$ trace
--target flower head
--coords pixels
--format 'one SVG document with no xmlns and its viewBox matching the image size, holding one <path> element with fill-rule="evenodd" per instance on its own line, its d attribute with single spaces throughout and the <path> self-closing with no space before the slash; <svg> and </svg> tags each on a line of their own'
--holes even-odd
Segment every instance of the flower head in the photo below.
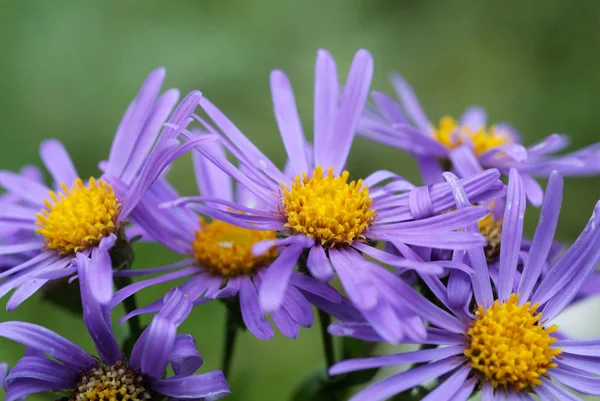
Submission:
<svg viewBox="0 0 600 401">
<path fill-rule="evenodd" d="M 108 303 L 112 295 L 112 268 L 108 252 L 112 247 L 118 234 L 132 217 L 132 212 L 150 186 L 168 164 L 181 154 L 208 137 L 201 137 L 183 144 L 177 139 L 181 130 L 190 122 L 190 115 L 197 105 L 200 97 L 199 92 L 192 92 L 175 108 L 179 95 L 177 90 L 171 89 L 159 96 L 165 73 L 164 69 L 157 69 L 150 74 L 119 124 L 107 162 L 99 163 L 103 173 L 100 177 L 84 180 L 79 177 L 68 154 L 62 144 L 56 140 L 45 140 L 40 147 L 40 156 L 55 182 L 52 190 L 33 176 L 0 171 L 0 183 L 14 199 L 2 208 L 0 219 L 3 229 L 12 232 L 28 230 L 29 234 L 22 242 L 0 244 L 0 254 L 10 256 L 14 262 L 0 276 L 5 279 L 0 285 L 0 296 L 16 288 L 6 307 L 13 310 L 49 280 L 72 276 L 75 272 L 74 259 L 78 253 L 91 257 L 93 268 L 90 277 L 97 284 L 91 288 L 99 302 Z"/>
<path fill-rule="evenodd" d="M 574 399 L 558 383 L 580 392 L 599 396 L 600 392 L 591 383 L 598 380 L 587 368 L 592 364 L 600 362 L 600 353 L 588 345 L 598 344 L 598 339 L 578 341 L 558 337 L 558 327 L 552 322 L 574 299 L 600 259 L 600 237 L 597 232 L 600 215 L 600 202 L 596 207 L 589 222 L 575 243 L 562 255 L 551 263 L 548 270 L 542 274 L 549 259 L 562 198 L 562 178 L 556 173 L 551 174 L 539 221 L 521 275 L 517 273 L 525 207 L 525 189 L 521 176 L 514 168 L 511 172 L 504 216 L 497 286 L 494 292 L 483 248 L 468 250 L 467 260 L 473 270 L 464 270 L 471 275 L 475 307 L 470 309 L 470 297 L 462 305 L 454 306 L 449 302 L 453 288 L 444 286 L 438 278 L 424 277 L 442 307 L 438 306 L 405 284 L 401 290 L 410 292 L 411 307 L 422 311 L 429 323 L 427 340 L 418 343 L 435 345 L 433 349 L 340 362 L 331 369 L 332 374 L 383 366 L 422 363 L 419 367 L 397 374 L 372 385 L 354 396 L 351 400 L 381 400 L 430 380 L 438 380 L 439 384 L 428 397 L 444 399 L 467 399 L 480 385 L 484 400 L 529 399 L 535 393 L 542 399 Z M 363 323 L 340 322 L 330 326 L 331 333 L 376 339 L 376 332 Z M 453 185 L 459 209 L 469 204 L 469 200 L 456 177 L 446 172 L 445 177 Z M 406 256 L 416 258 L 416 253 Z"/>
<path fill-rule="evenodd" d="M 597 144 L 571 153 L 560 155 L 554 155 L 568 146 L 569 140 L 565 135 L 554 134 L 531 146 L 525 147 L 521 142 L 519 133 L 509 124 L 503 123 L 488 126 L 486 111 L 479 107 L 471 107 L 457 120 L 449 116 L 442 117 L 438 123 L 429 121 L 410 85 L 400 75 L 392 75 L 392 83 L 400 100 L 400 104 L 385 94 L 376 91 L 372 95 L 375 105 L 366 112 L 360 123 L 360 134 L 369 139 L 406 150 L 418 160 L 424 180 L 429 184 L 440 181 L 441 168 L 450 165 L 462 178 L 477 173 L 486 168 L 496 168 L 506 175 L 511 168 L 516 168 L 522 175 L 526 186 L 528 199 L 537 206 L 541 203 L 543 192 L 533 177 L 547 177 L 552 171 L 556 170 L 563 175 L 578 176 L 598 174 L 600 170 Z"/>
<path fill-rule="evenodd" d="M 136 342 L 129 358 L 125 358 L 112 332 L 109 311 L 93 297 L 89 283 L 85 278 L 89 271 L 91 262 L 89 258 L 80 253 L 77 257 L 78 274 L 82 277 L 80 284 L 85 324 L 98 352 L 98 358 L 88 354 L 82 348 L 53 332 L 35 324 L 11 321 L 0 323 L 0 335 L 28 347 L 25 356 L 19 360 L 6 377 L 6 401 L 14 401 L 38 392 L 64 390 L 69 392 L 70 400 L 80 401 L 97 400 L 115 401 L 119 400 L 144 401 L 151 399 L 155 394 L 180 399 L 218 399 L 230 393 L 224 377 L 220 371 L 198 374 L 193 373 L 202 365 L 202 359 L 197 350 L 194 338 L 186 334 L 177 334 L 177 328 L 189 314 L 192 304 L 180 291 L 176 290 L 167 296 L 161 309 Z M 165 378 L 166 368 L 170 364 L 176 376 Z"/>
<path fill-rule="evenodd" d="M 402 269 L 414 269 L 431 274 L 439 273 L 442 267 L 433 263 L 414 263 L 371 247 L 370 241 L 392 241 L 414 245 L 447 249 L 466 249 L 483 244 L 484 240 L 479 234 L 456 231 L 461 227 L 482 217 L 485 212 L 482 208 L 473 208 L 437 215 L 453 206 L 451 188 L 444 183 L 426 188 L 416 188 L 401 177 L 387 171 L 378 171 L 363 179 L 351 179 L 345 165 L 368 93 L 373 70 L 372 56 L 365 50 L 359 50 L 355 56 L 342 92 L 339 85 L 335 62 L 328 52 L 322 50 L 318 53 L 315 72 L 314 127 L 314 144 L 308 144 L 304 136 L 290 82 L 281 70 L 272 71 L 270 80 L 275 116 L 289 161 L 283 172 L 252 144 L 224 114 L 204 97 L 199 105 L 214 123 L 215 128 L 201 116 L 194 116 L 208 132 L 220 135 L 224 147 L 240 161 L 239 169 L 223 156 L 206 147 L 197 150 L 249 191 L 257 200 L 253 207 L 231 202 L 221 197 L 205 197 L 180 200 L 177 204 L 199 210 L 211 217 L 246 228 L 278 232 L 278 239 L 260 242 L 254 246 L 254 255 L 260 255 L 274 245 L 278 245 L 279 255 L 264 273 L 260 289 L 260 303 L 263 310 L 270 312 L 281 307 L 293 271 L 300 257 L 305 257 L 306 265 L 312 276 L 324 281 L 329 280 L 337 273 L 347 294 L 357 307 L 388 340 L 398 342 L 406 335 L 421 335 L 424 328 L 407 333 L 401 328 L 408 312 L 402 305 L 390 300 L 391 295 L 380 291 L 382 281 L 399 280 L 379 265 L 367 259 L 365 255 Z M 504 191 L 497 171 L 489 170 L 464 182 L 472 199 L 491 199 Z"/>
<path fill-rule="evenodd" d="M 198 305 L 217 298 L 239 305 L 243 321 L 250 332 L 258 338 L 265 340 L 274 337 L 273 329 L 260 308 L 258 292 L 268 271 L 279 267 L 274 264 L 278 257 L 284 257 L 290 251 L 278 246 L 276 232 L 272 230 L 257 230 L 251 224 L 241 227 L 221 220 L 199 217 L 207 208 L 202 205 L 191 205 L 191 208 L 163 207 L 167 204 L 175 205 L 199 197 L 181 198 L 164 177 L 158 180 L 137 208 L 145 218 L 139 220 L 146 237 L 154 241 L 159 242 L 184 256 L 184 260 L 171 266 L 118 272 L 117 275 L 133 275 L 138 276 L 170 272 L 157 277 L 140 281 L 116 292 L 111 304 L 114 308 L 123 300 L 141 289 L 184 277 L 188 279 L 180 287 L 190 301 Z M 346 308 L 339 293 L 328 285 L 300 273 L 292 273 L 289 279 L 291 285 L 281 294 L 283 301 L 280 307 L 269 312 L 273 321 L 283 334 L 289 337 L 297 337 L 301 326 L 310 327 L 314 319 L 311 304 L 324 308 L 335 314 Z M 219 210 L 228 210 L 228 205 L 235 202 L 248 208 L 259 203 L 254 195 L 240 185 L 235 192 L 231 178 L 198 153 L 193 153 L 193 159 L 199 193 L 207 198 L 220 200 Z M 160 310 L 161 301 L 159 300 L 130 314 L 126 318 L 142 313 L 154 313 Z M 224 155 L 224 149 L 216 142 L 202 145 Z M 253 253 L 253 248 L 260 245 L 265 249 L 258 254 Z"/>
</svg>

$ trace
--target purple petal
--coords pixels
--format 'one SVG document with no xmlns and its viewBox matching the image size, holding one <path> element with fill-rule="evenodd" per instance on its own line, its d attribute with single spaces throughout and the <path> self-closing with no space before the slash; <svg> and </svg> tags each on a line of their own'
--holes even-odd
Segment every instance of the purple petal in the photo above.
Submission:
<svg viewBox="0 0 600 401">
<path fill-rule="evenodd" d="M 112 234 L 112 240 L 108 240 L 108 236 L 101 241 L 106 243 L 92 250 L 90 261 L 87 266 L 86 276 L 89 281 L 89 287 L 91 291 L 91 295 L 101 304 L 106 305 L 112 300 L 113 292 L 112 261 L 108 249 L 105 248 L 111 248 L 116 238 Z"/>
<path fill-rule="evenodd" d="M 272 338 L 274 334 L 271 326 L 264 316 L 259 304 L 259 299 L 257 291 L 250 279 L 245 277 L 240 280 L 239 300 L 243 319 L 249 331 L 261 340 L 266 340 Z"/>
<path fill-rule="evenodd" d="M 299 333 L 299 325 L 290 315 L 283 307 L 271 313 L 273 321 L 277 327 L 286 337 L 296 339 Z"/>
<path fill-rule="evenodd" d="M 342 285 L 349 297 L 357 308 L 363 311 L 372 309 L 377 305 L 378 297 L 378 290 L 372 282 L 367 273 L 361 268 L 360 263 L 363 257 L 354 250 L 342 248 L 341 249 L 331 248 L 329 251 L 329 256 L 332 264 L 338 274 Z"/>
<path fill-rule="evenodd" d="M 520 247 L 522 238 L 524 216 L 526 203 L 524 187 L 519 173 L 515 169 L 511 169 L 509 178 L 508 191 L 503 222 L 500 254 L 498 300 L 506 301 L 513 289 L 514 278 L 517 267 Z"/>
<path fill-rule="evenodd" d="M 431 126 L 417 98 L 409 84 L 398 74 L 392 74 L 391 79 L 394 87 L 401 101 L 402 106 L 406 113 L 423 133 L 425 135 L 431 135 Z"/>
<path fill-rule="evenodd" d="M 155 379 L 162 378 L 165 372 L 167 364 L 175 346 L 177 328 L 189 313 L 192 307 L 191 303 L 180 291 L 176 290 L 169 296 L 165 297 L 165 305 L 157 315 L 153 319 L 151 323 L 145 331 L 144 336 L 143 349 L 141 356 L 140 370 L 145 374 Z M 137 343 L 134 348 L 139 348 Z"/>
<path fill-rule="evenodd" d="M 132 284 L 116 292 L 109 304 L 110 308 L 113 309 L 121 303 L 125 299 L 145 288 L 158 284 L 164 283 L 194 274 L 199 272 L 199 268 L 195 267 L 189 267 L 184 269 L 151 279 L 143 280 Z"/>
<path fill-rule="evenodd" d="M 520 303 L 524 303 L 528 300 L 535 285 L 540 276 L 542 269 L 551 249 L 558 221 L 562 201 L 563 183 L 562 177 L 558 173 L 554 172 L 550 176 L 547 188 L 547 195 L 542 206 L 539 219 L 529 252 L 529 256 L 523 268 L 523 271 L 517 292 L 520 296 Z"/>
<path fill-rule="evenodd" d="M 582 371 L 569 371 L 562 367 L 551 370 L 552 378 L 569 387 L 579 392 L 591 395 L 600 396 L 600 378 L 584 375 Z"/>
<path fill-rule="evenodd" d="M 20 285 L 11 296 L 6 305 L 6 311 L 13 311 L 25 301 L 31 297 L 34 294 L 44 285 L 49 281 L 46 279 L 35 279 L 31 278 L 25 282 Z"/>
<path fill-rule="evenodd" d="M 281 182 L 285 181 L 285 177 L 272 161 L 265 156 L 217 107 L 212 104 L 207 98 L 203 97 L 199 102 L 200 106 L 215 123 L 227 138 L 239 149 L 247 155 L 249 160 L 253 162 L 255 168 L 259 169 L 275 180 Z"/>
<path fill-rule="evenodd" d="M 150 73 L 145 80 L 135 98 L 131 103 L 120 123 L 114 138 L 109 155 L 106 172 L 111 176 L 120 177 L 124 170 L 127 160 L 130 156 L 133 150 L 135 142 L 151 110 L 153 104 L 160 91 L 166 72 L 165 68 L 158 68 Z"/>
<path fill-rule="evenodd" d="M 6 392 L 5 401 L 23 401 L 27 399 L 29 395 L 49 391 L 55 391 L 67 389 L 70 389 L 74 386 L 69 382 L 52 382 L 33 379 L 14 380 L 10 384 L 6 384 Z"/>
<path fill-rule="evenodd" d="M 201 356 L 197 348 L 194 337 L 188 334 L 176 335 L 174 347 L 169 359 L 175 375 L 179 375 L 186 376 L 191 375 L 202 365 L 203 361 Z"/>
<path fill-rule="evenodd" d="M 95 344 L 100 358 L 106 363 L 112 364 L 123 358 L 122 354 L 112 331 L 110 312 L 107 306 L 100 304 L 91 289 L 94 284 L 89 277 L 89 273 L 91 270 L 92 260 L 81 254 L 77 254 L 77 267 L 80 280 L 80 289 L 83 311 L 83 319 L 90 335 Z"/>
<path fill-rule="evenodd" d="M 157 393 L 178 399 L 189 399 L 191 400 L 210 397 L 211 400 L 215 400 L 231 394 L 225 378 L 220 370 L 212 372 L 190 376 L 176 376 L 156 381 L 152 383 L 152 390 L 156 391 Z"/>
<path fill-rule="evenodd" d="M 535 391 L 537 395 L 539 395 L 542 401 L 553 401 L 557 400 L 564 401 L 584 401 L 578 397 L 566 390 L 552 382 L 550 379 L 542 377 L 542 386 L 536 387 Z"/>
<path fill-rule="evenodd" d="M 342 301 L 342 297 L 336 289 L 325 283 L 303 274 L 299 273 L 293 272 L 290 281 L 291 285 L 305 292 L 313 294 L 318 297 L 328 300 L 329 302 L 338 303 Z"/>
<path fill-rule="evenodd" d="M 373 100 L 377 106 L 378 110 L 382 113 L 384 117 L 389 123 L 396 124 L 406 124 L 408 123 L 401 108 L 392 98 L 385 94 L 380 92 L 372 92 L 371 96 Z"/>
<path fill-rule="evenodd" d="M 290 277 L 298 259 L 303 250 L 303 246 L 291 245 L 283 250 L 280 254 L 265 271 L 262 284 L 259 291 L 261 308 L 265 311 L 270 312 L 277 310 L 280 306 L 286 291 Z"/>
<path fill-rule="evenodd" d="M 292 88 L 288 78 L 281 70 L 273 70 L 270 76 L 270 85 L 275 117 L 287 153 L 295 174 L 301 174 L 309 171 L 307 160 L 305 153 L 305 140 Z"/>
<path fill-rule="evenodd" d="M 201 195 L 211 197 L 220 198 L 229 201 L 233 201 L 233 187 L 231 178 L 223 171 L 199 152 L 193 151 L 192 157 L 197 185 Z M 203 147 L 209 148 L 212 153 L 223 159 L 226 157 L 224 149 L 220 143 L 215 141 L 211 143 L 206 143 Z"/>
<path fill-rule="evenodd" d="M 310 249 L 307 261 L 307 267 L 312 275 L 316 278 L 323 281 L 328 281 L 333 278 L 334 272 L 330 262 L 322 246 L 314 245 Z"/>
<path fill-rule="evenodd" d="M 304 327 L 311 327 L 314 321 L 313 310 L 311 305 L 298 289 L 291 286 L 286 293 L 286 295 L 283 300 L 281 309 L 284 309 L 294 321 Z"/>
<path fill-rule="evenodd" d="M 461 117 L 459 125 L 467 127 L 471 131 L 475 132 L 485 128 L 487 119 L 487 112 L 482 107 L 478 106 L 472 106 L 465 111 Z"/>
<path fill-rule="evenodd" d="M 371 55 L 366 50 L 362 49 L 356 53 L 349 71 L 336 118 L 334 134 L 330 143 L 335 145 L 335 150 L 331 156 L 331 166 L 337 174 L 341 173 L 346 162 L 360 117 L 367 99 L 373 73 L 373 60 Z"/>
<path fill-rule="evenodd" d="M 0 336 L 40 351 L 55 358 L 69 366 L 77 369 L 86 370 L 90 368 L 96 364 L 95 359 L 78 346 L 48 329 L 34 324 L 22 322 L 2 322 L 0 325 Z"/>
<path fill-rule="evenodd" d="M 334 131 L 336 110 L 338 106 L 339 92 L 339 86 L 336 65 L 334 59 L 328 51 L 321 49 L 318 52 L 315 69 L 314 104 L 314 143 L 315 165 L 330 166 L 333 164 L 330 150 L 332 145 L 332 140 Z"/>
<path fill-rule="evenodd" d="M 0 187 L 3 187 L 7 191 L 15 193 L 23 199 L 36 205 L 44 206 L 44 199 L 49 198 L 49 189 L 44 185 L 40 183 L 9 171 L 0 171 Z"/>
<path fill-rule="evenodd" d="M 32 379 L 63 384 L 71 383 L 70 387 L 74 387 L 79 374 L 77 370 L 72 369 L 53 360 L 38 356 L 25 356 L 19 360 L 17 364 L 11 369 L 5 381 L 8 387 L 14 380 Z"/>
<path fill-rule="evenodd" d="M 350 401 L 381 401 L 386 399 L 405 390 L 409 389 L 427 381 L 438 377 L 457 368 L 459 360 L 454 356 L 442 360 L 418 367 L 409 370 L 389 377 L 374 384 L 361 391 L 351 398 Z"/>
<path fill-rule="evenodd" d="M 474 154 L 472 149 L 467 146 L 461 146 L 449 152 L 449 157 L 453 167 L 456 171 L 459 176 L 464 178 L 475 175 L 483 171 L 483 168 Z"/>
<path fill-rule="evenodd" d="M 529 175 L 524 173 L 520 175 L 524 183 L 527 198 L 535 207 L 539 207 L 541 205 L 544 195 L 543 191 L 539 183 Z"/>
<path fill-rule="evenodd" d="M 584 356 L 591 356 L 596 357 L 600 356 L 600 338 L 591 338 L 593 339 L 575 340 L 560 340 L 555 343 L 556 347 L 561 348 L 565 354 L 566 353 Z"/>
<path fill-rule="evenodd" d="M 55 139 L 49 139 L 43 141 L 40 146 L 40 156 L 46 167 L 52 176 L 56 184 L 63 183 L 69 186 L 74 183 L 78 176 L 76 170 L 70 157 L 61 142 Z"/>
<path fill-rule="evenodd" d="M 465 400 L 471 395 L 471 391 L 467 392 L 466 397 L 457 397 L 457 393 L 461 393 L 465 387 L 467 378 L 471 370 L 470 366 L 465 366 L 457 371 L 432 391 L 420 401 L 445 401 L 451 399 L 454 401 Z"/>
<path fill-rule="evenodd" d="M 332 375 L 336 375 L 361 370 L 379 367 L 401 365 L 417 363 L 428 363 L 437 360 L 447 358 L 451 356 L 462 354 L 465 349 L 463 345 L 455 345 L 457 346 L 442 347 L 433 349 L 416 351 L 366 358 L 353 359 L 340 362 L 332 366 L 328 372 Z"/>
<path fill-rule="evenodd" d="M 16 244 L 6 245 L 0 245 L 0 255 L 6 255 L 13 254 L 22 253 L 30 251 L 43 249 L 44 245 L 43 241 L 35 240 L 35 241 Z"/>
</svg>

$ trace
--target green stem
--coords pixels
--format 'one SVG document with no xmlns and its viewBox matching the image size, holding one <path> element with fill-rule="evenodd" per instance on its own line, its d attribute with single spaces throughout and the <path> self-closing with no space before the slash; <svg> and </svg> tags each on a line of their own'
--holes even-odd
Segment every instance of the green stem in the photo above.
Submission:
<svg viewBox="0 0 600 401">
<path fill-rule="evenodd" d="M 142 333 L 143 329 L 141 323 L 140 317 L 141 316 L 137 315 L 130 318 L 127 322 L 129 327 L 130 335 L 130 340 L 135 343 Z M 128 314 L 138 309 L 137 304 L 136 295 L 134 294 L 123 301 L 123 304 L 126 314 Z M 119 290 L 128 286 L 132 284 L 133 282 L 131 277 L 120 277 L 115 279 L 116 286 Z"/>
<path fill-rule="evenodd" d="M 331 316 L 325 312 L 320 309 L 318 312 L 321 330 L 321 334 L 326 365 L 328 370 L 335 364 L 335 358 L 333 340 L 327 329 L 331 322 Z"/>
<path fill-rule="evenodd" d="M 239 327 L 235 316 L 230 308 L 226 308 L 225 335 L 225 339 L 223 351 L 222 362 L 222 370 L 225 378 L 228 378 L 230 371 L 235 349 L 236 339 L 237 341 L 238 327 Z"/>
</svg>

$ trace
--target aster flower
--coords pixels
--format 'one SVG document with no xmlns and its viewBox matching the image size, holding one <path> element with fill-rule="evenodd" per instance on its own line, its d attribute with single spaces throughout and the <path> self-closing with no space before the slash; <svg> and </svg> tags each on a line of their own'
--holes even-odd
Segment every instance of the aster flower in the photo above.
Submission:
<svg viewBox="0 0 600 401">
<path fill-rule="evenodd" d="M 142 401 L 150 399 L 154 394 L 166 396 L 173 400 L 198 399 L 214 400 L 230 394 L 229 389 L 222 373 L 218 371 L 201 374 L 193 374 L 202 365 L 202 359 L 196 348 L 194 337 L 186 334 L 177 334 L 177 327 L 187 318 L 192 306 L 180 290 L 174 291 L 165 298 L 164 305 L 134 345 L 129 360 L 125 359 L 112 332 L 109 310 L 97 302 L 85 277 L 91 267 L 91 260 L 82 254 L 78 254 L 76 263 L 81 277 L 80 284 L 84 312 L 83 319 L 98 352 L 99 358 L 94 357 L 72 342 L 45 328 L 34 324 L 14 321 L 0 323 L 0 335 L 28 347 L 28 352 L 11 370 L 5 379 L 6 401 L 13 401 L 32 394 L 47 391 L 67 390 L 72 400 L 104 399 L 111 400 L 118 394 L 131 401 Z M 168 364 L 172 367 L 175 376 L 164 378 Z"/>
<path fill-rule="evenodd" d="M 0 224 L 6 229 L 28 229 L 32 234 L 28 240 L 16 244 L 0 245 L 0 253 L 15 257 L 26 252 L 32 254 L 27 260 L 1 273 L 0 297 L 16 288 L 7 305 L 8 310 L 13 309 L 34 293 L 49 280 L 73 275 L 76 269 L 72 262 L 78 252 L 91 258 L 92 262 L 88 277 L 95 282 L 93 289 L 94 296 L 102 303 L 110 302 L 112 294 L 112 267 L 108 251 L 115 242 L 116 236 L 147 189 L 169 163 L 181 154 L 207 138 L 202 137 L 182 144 L 177 140 L 180 130 L 190 122 L 190 114 L 197 106 L 200 92 L 190 92 L 172 113 L 178 98 L 178 90 L 171 89 L 158 96 L 165 73 L 164 69 L 157 69 L 150 74 L 126 112 L 117 130 L 107 162 L 100 163 L 104 173 L 100 178 L 80 179 L 66 150 L 58 140 L 46 140 L 40 146 L 40 156 L 55 182 L 54 190 L 50 190 L 39 181 L 7 171 L 0 171 L 0 186 L 21 198 L 25 203 L 4 205 L 0 214 Z M 170 113 L 171 117 L 157 142 L 157 136 Z"/>
<path fill-rule="evenodd" d="M 452 307 L 448 301 L 451 292 L 437 278 L 427 277 L 427 284 L 443 307 L 437 306 L 407 285 L 386 290 L 406 293 L 405 297 L 411 299 L 410 306 L 421 311 L 429 323 L 427 340 L 419 343 L 433 345 L 437 348 L 370 358 L 343 361 L 332 367 L 329 373 L 336 374 L 376 367 L 417 363 L 421 365 L 371 385 L 354 396 L 351 400 L 382 400 L 430 380 L 437 379 L 441 382 L 425 399 L 430 400 L 467 400 L 480 387 L 483 400 L 532 400 L 535 393 L 542 400 L 581 400 L 564 389 L 562 385 L 585 394 L 600 395 L 596 367 L 600 362 L 599 339 L 579 340 L 558 339 L 557 326 L 551 323 L 574 298 L 600 260 L 600 237 L 597 232 L 600 215 L 600 201 L 596 206 L 590 221 L 573 245 L 553 264 L 543 278 L 539 279 L 552 244 L 562 199 L 562 177 L 555 172 L 551 174 L 539 221 L 523 271 L 518 281 L 514 280 L 517 269 L 519 246 L 522 236 L 525 205 L 525 186 L 517 170 L 511 169 L 501 244 L 497 292 L 493 294 L 483 248 L 468 251 L 469 262 L 473 269 L 474 310 Z M 354 335 L 374 339 L 377 333 L 364 325 L 341 324 L 331 327 L 333 334 Z M 455 188 L 458 207 L 469 205 L 469 201 L 455 176 L 445 172 L 445 176 Z M 415 253 L 406 257 L 419 258 Z M 473 225 L 466 230 L 477 229 Z"/>
<path fill-rule="evenodd" d="M 278 254 L 278 247 L 272 246 L 261 255 L 253 255 L 251 247 L 262 241 L 276 239 L 276 231 L 260 230 L 236 226 L 219 220 L 208 221 L 189 209 L 159 207 L 163 203 L 175 201 L 179 196 L 164 178 L 154 184 L 147 195 L 138 206 L 138 211 L 146 219 L 138 219 L 140 227 L 148 237 L 185 256 L 185 260 L 166 267 L 120 271 L 114 274 L 122 276 L 140 276 L 164 273 L 158 277 L 140 281 L 118 291 L 111 302 L 111 307 L 116 307 L 126 298 L 144 288 L 186 277 L 187 281 L 179 287 L 193 303 L 202 304 L 212 299 L 237 297 L 243 320 L 250 332 L 258 338 L 265 340 L 273 337 L 273 330 L 259 306 L 258 289 L 270 265 Z M 293 272 L 280 308 L 270 314 L 275 324 L 285 336 L 294 338 L 298 335 L 300 326 L 309 327 L 313 324 L 313 313 L 311 303 L 334 311 L 346 308 L 339 293 L 328 285 L 303 274 Z M 201 155 L 195 151 L 193 158 L 198 189 L 202 195 L 221 199 L 248 207 L 256 206 L 259 202 L 248 190 L 240 186 L 235 191 L 231 178 Z M 163 302 L 159 300 L 127 315 L 124 320 L 140 313 L 158 312 Z M 224 155 L 224 150 L 216 141 L 206 146 Z"/>
<path fill-rule="evenodd" d="M 537 143 L 527 147 L 523 145 L 519 134 L 511 125 L 504 123 L 488 126 L 486 111 L 480 107 L 472 107 L 466 110 L 458 121 L 448 116 L 442 117 L 438 124 L 432 123 L 427 117 L 412 89 L 403 78 L 396 74 L 392 78 L 392 84 L 399 97 L 401 105 L 385 94 L 378 92 L 372 93 L 372 98 L 376 106 L 367 111 L 360 124 L 360 135 L 383 144 L 406 150 L 414 156 L 419 163 L 422 175 L 427 183 L 439 182 L 444 164 L 450 163 L 461 178 L 476 173 L 485 168 L 496 168 L 506 175 L 510 168 L 516 168 L 522 175 L 528 198 L 534 205 L 539 206 L 543 197 L 543 193 L 540 186 L 533 177 L 548 177 L 551 172 L 557 170 L 562 176 L 577 176 L 594 175 L 600 173 L 599 144 L 566 154 L 555 155 L 569 146 L 569 138 L 565 135 L 554 134 Z"/>
<path fill-rule="evenodd" d="M 260 203 L 251 208 L 217 197 L 193 197 L 180 199 L 170 206 L 183 205 L 219 220 L 246 228 L 279 232 L 281 236 L 254 244 L 253 253 L 259 256 L 276 244 L 281 252 L 262 277 L 259 295 L 261 307 L 268 312 L 277 311 L 281 305 L 294 269 L 300 256 L 305 253 L 307 268 L 314 277 L 327 282 L 337 273 L 348 296 L 388 341 L 397 342 L 407 334 L 402 327 L 408 311 L 391 305 L 380 290 L 382 286 L 378 272 L 385 268 L 366 259 L 363 254 L 397 267 L 416 269 L 433 274 L 441 272 L 439 265 L 416 263 L 394 256 L 367 245 L 370 240 L 393 240 L 414 245 L 450 249 L 465 249 L 483 245 L 484 239 L 478 234 L 454 230 L 482 217 L 486 210 L 470 208 L 435 216 L 453 205 L 451 188 L 445 183 L 418 189 L 402 178 L 388 171 L 378 171 L 363 180 L 351 181 L 344 167 L 353 139 L 356 127 L 367 97 L 373 70 L 372 56 L 365 50 L 358 51 L 351 66 L 343 93 L 340 94 L 335 62 L 328 52 L 321 50 L 318 54 L 316 66 L 314 147 L 305 141 L 290 82 L 281 70 L 272 71 L 270 79 L 275 115 L 289 159 L 288 167 L 282 172 L 236 128 L 229 119 L 204 97 L 200 106 L 215 123 L 216 129 L 200 116 L 195 116 L 207 131 L 221 136 L 224 147 L 240 161 L 241 169 L 237 168 L 225 158 L 206 147 L 196 149 L 252 193 Z M 504 191 L 496 170 L 490 170 L 463 182 L 473 200 L 491 199 Z"/>
</svg>

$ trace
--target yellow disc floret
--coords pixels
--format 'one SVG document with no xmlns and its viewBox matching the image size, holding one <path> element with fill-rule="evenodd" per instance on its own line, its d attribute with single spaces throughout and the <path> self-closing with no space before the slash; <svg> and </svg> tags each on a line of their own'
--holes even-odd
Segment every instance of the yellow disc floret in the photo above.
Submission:
<svg viewBox="0 0 600 401">
<path fill-rule="evenodd" d="M 486 237 L 487 243 L 484 249 L 487 261 L 490 262 L 494 262 L 498 258 L 500 250 L 502 227 L 503 219 L 495 220 L 491 213 L 490 213 L 478 221 L 478 227 L 481 234 Z"/>
<path fill-rule="evenodd" d="M 440 119 L 439 125 L 434 131 L 435 139 L 447 148 L 452 149 L 460 146 L 468 140 L 473 146 L 474 153 L 478 156 L 486 152 L 499 146 L 507 144 L 512 142 L 512 138 L 504 132 L 500 131 L 496 127 L 492 126 L 488 128 L 484 127 L 477 131 L 472 131 L 467 127 L 458 125 L 457 121 L 453 117 L 446 116 Z"/>
<path fill-rule="evenodd" d="M 326 176 L 321 166 L 317 166 L 310 178 L 304 172 L 302 177 L 297 176 L 290 190 L 283 184 L 282 210 L 287 220 L 286 226 L 297 232 L 315 239 L 325 246 L 333 246 L 337 244 L 348 244 L 365 239 L 364 234 L 374 219 L 375 211 L 373 207 L 368 188 L 364 186 L 362 180 L 348 182 L 349 173 L 345 171 L 339 176 L 334 175 L 333 168 L 329 168 Z"/>
<path fill-rule="evenodd" d="M 553 361 L 556 356 L 563 352 L 558 348 L 551 348 L 556 339 L 552 334 L 559 329 L 554 325 L 545 329 L 540 322 L 542 314 L 537 312 L 538 304 L 533 305 L 529 302 L 519 306 L 518 302 L 519 298 L 518 294 L 512 294 L 507 302 L 501 304 L 497 299 L 489 309 L 485 310 L 480 305 L 472 326 L 468 331 L 469 344 L 464 353 L 470 360 L 472 368 L 479 372 L 494 388 L 500 387 L 511 388 L 517 391 L 541 385 L 540 377 L 545 376 L 548 370 L 558 366 Z"/>
<path fill-rule="evenodd" d="M 139 372 L 130 370 L 124 362 L 119 361 L 112 365 L 103 365 L 82 374 L 68 401 L 145 401 L 150 400 L 152 396 L 150 391 L 146 388 L 143 375 Z"/>
<path fill-rule="evenodd" d="M 111 185 L 101 179 L 97 180 L 91 177 L 87 187 L 83 182 L 78 177 L 70 190 L 65 184 L 61 184 L 63 192 L 49 192 L 50 199 L 44 201 L 46 207 L 38 213 L 36 223 L 39 228 L 35 231 L 45 238 L 45 244 L 48 249 L 54 249 L 60 254 L 65 255 L 80 251 L 98 244 L 102 238 L 116 231 L 117 220 L 121 209 L 121 205 L 116 196 Z"/>
<path fill-rule="evenodd" d="M 275 246 L 259 256 L 253 256 L 252 249 L 253 245 L 264 240 L 276 240 L 276 232 L 270 231 L 254 230 L 240 227 L 218 220 L 208 222 L 200 218 L 201 230 L 196 231 L 193 243 L 194 256 L 205 268 L 222 277 L 230 277 L 247 274 L 251 274 L 271 261 L 278 255 Z"/>
</svg>

